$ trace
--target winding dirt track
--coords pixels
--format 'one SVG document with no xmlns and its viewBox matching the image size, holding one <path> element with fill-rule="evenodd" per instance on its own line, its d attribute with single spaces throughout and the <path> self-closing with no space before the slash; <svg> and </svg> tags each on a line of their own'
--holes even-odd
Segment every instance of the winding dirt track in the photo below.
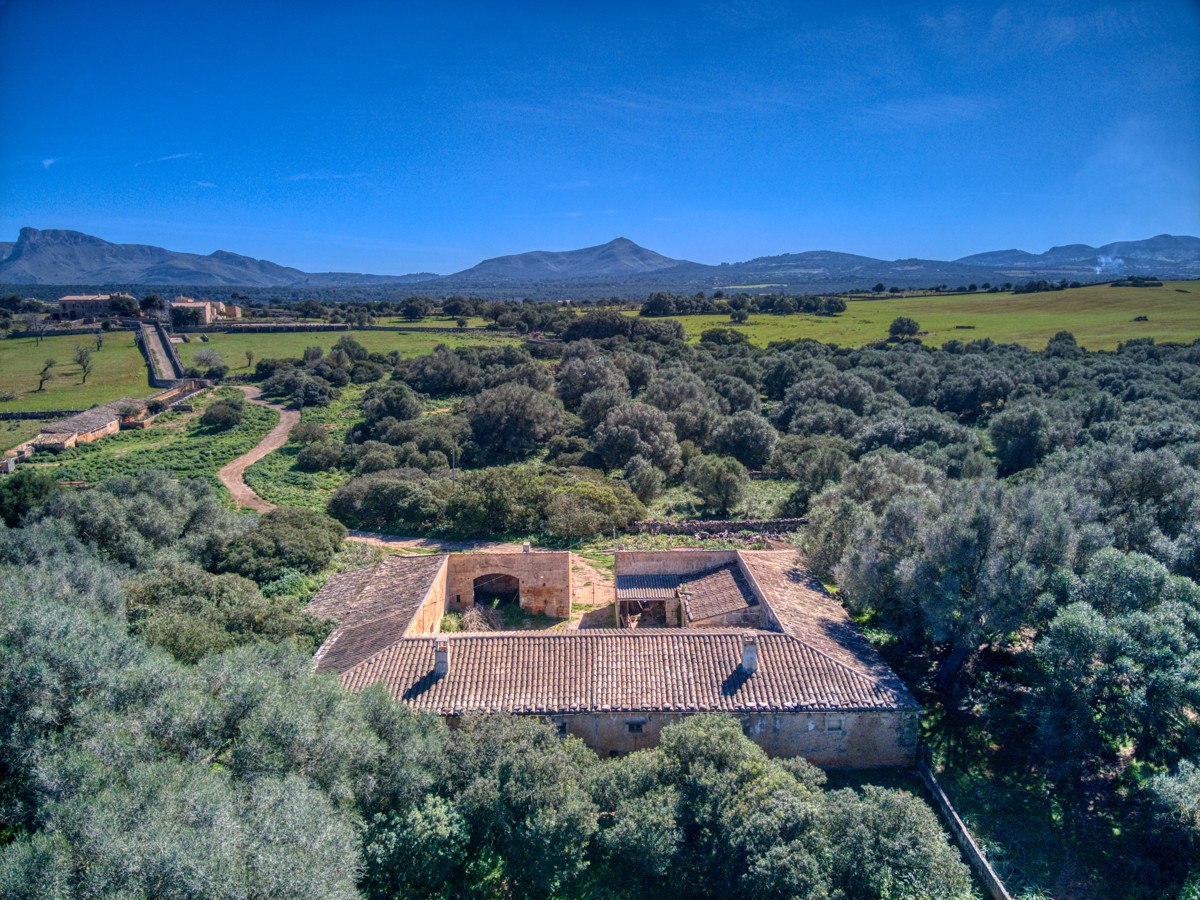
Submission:
<svg viewBox="0 0 1200 900">
<path fill-rule="evenodd" d="M 300 412 L 261 399 L 261 389 L 254 386 L 239 386 L 248 401 L 279 411 L 280 421 L 252 450 L 228 463 L 217 472 L 218 477 L 228 489 L 236 505 L 252 508 L 260 512 L 272 510 L 276 506 L 260 498 L 244 481 L 245 469 L 271 452 L 284 446 L 291 430 L 300 420 Z"/>
<path fill-rule="evenodd" d="M 284 445 L 291 430 L 300 420 L 300 412 L 261 399 L 261 389 L 253 386 L 239 386 L 248 401 L 279 411 L 280 421 L 255 448 L 222 467 L 217 474 L 237 505 L 263 512 L 272 510 L 276 506 L 261 498 L 244 481 L 244 469 Z M 576 619 L 567 624 L 566 628 L 591 627 L 612 627 L 613 580 L 611 574 L 595 568 L 585 558 L 572 556 L 574 570 L 572 599 L 574 607 L 588 609 L 582 620 Z M 448 541 L 425 537 L 401 537 L 351 529 L 347 540 L 407 553 L 433 552 L 521 552 L 519 544 L 491 541 Z"/>
</svg>

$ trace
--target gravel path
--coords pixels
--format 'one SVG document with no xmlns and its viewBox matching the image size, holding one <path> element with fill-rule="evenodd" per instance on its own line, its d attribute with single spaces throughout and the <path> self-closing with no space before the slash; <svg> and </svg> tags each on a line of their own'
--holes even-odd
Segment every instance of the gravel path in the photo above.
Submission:
<svg viewBox="0 0 1200 900">
<path fill-rule="evenodd" d="M 244 471 L 249 466 L 285 444 L 291 430 L 300 420 L 300 411 L 262 400 L 260 388 L 253 386 L 239 386 L 248 401 L 279 411 L 280 421 L 257 446 L 247 453 L 231 461 L 218 471 L 217 476 L 229 490 L 235 504 L 264 512 L 274 509 L 275 505 L 267 502 L 257 495 L 244 481 Z"/>
<path fill-rule="evenodd" d="M 493 541 L 448 541 L 429 538 L 395 536 L 359 530 L 350 530 L 348 539 L 369 545 L 401 550 L 443 552 L 521 552 L 522 546 L 518 544 Z"/>
</svg>

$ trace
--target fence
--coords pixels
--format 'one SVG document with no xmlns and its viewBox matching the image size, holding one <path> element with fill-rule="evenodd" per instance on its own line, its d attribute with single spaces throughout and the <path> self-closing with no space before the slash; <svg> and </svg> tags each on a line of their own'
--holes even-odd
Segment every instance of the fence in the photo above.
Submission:
<svg viewBox="0 0 1200 900">
<path fill-rule="evenodd" d="M 993 900 L 1013 900 L 1011 896 L 980 849 L 939 784 L 925 761 L 918 761 L 918 772 L 945 820 L 955 841 L 966 858 L 968 863 Z"/>
</svg>

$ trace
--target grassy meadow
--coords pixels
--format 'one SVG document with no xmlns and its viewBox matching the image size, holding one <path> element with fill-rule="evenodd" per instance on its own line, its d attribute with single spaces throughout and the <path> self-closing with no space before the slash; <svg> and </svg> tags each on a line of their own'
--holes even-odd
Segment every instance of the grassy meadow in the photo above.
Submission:
<svg viewBox="0 0 1200 900">
<path fill-rule="evenodd" d="M 734 326 L 727 316 L 678 316 L 690 340 L 698 340 L 701 332 L 712 327 L 734 327 L 746 334 L 754 345 L 765 346 L 772 341 L 806 338 L 853 347 L 886 338 L 889 324 L 898 316 L 914 317 L 922 328 L 922 341 L 934 347 L 954 338 L 966 341 L 987 337 L 999 343 L 1018 343 L 1040 350 L 1057 331 L 1070 330 L 1082 346 L 1092 350 L 1112 350 L 1122 341 L 1146 336 L 1157 341 L 1190 342 L 1200 337 L 1200 281 L 1165 282 L 1162 287 L 1136 288 L 1099 285 L 1061 291 L 1026 294 L 996 294 L 934 295 L 848 300 L 845 313 L 830 317 L 799 314 L 786 316 L 752 315 L 744 325 Z M 1147 321 L 1133 321 L 1138 316 L 1147 316 Z"/>
<path fill-rule="evenodd" d="M 147 396 L 155 391 L 150 384 L 145 360 L 137 346 L 132 331 L 105 332 L 102 348 L 97 352 L 94 340 L 86 335 L 45 337 L 39 344 L 34 337 L 0 340 L 0 391 L 13 391 L 19 395 L 15 400 L 0 401 L 0 412 L 54 409 L 82 409 L 126 396 L 138 398 Z M 81 382 L 83 373 L 73 360 L 75 348 L 79 343 L 92 349 L 94 367 L 85 384 Z M 45 383 L 44 390 L 38 391 L 38 375 L 48 358 L 58 363 L 52 370 L 55 377 Z"/>
<path fill-rule="evenodd" d="M 256 360 L 268 358 L 299 358 L 307 347 L 319 346 L 327 351 L 344 336 L 349 335 L 373 352 L 387 353 L 396 349 L 405 357 L 430 353 L 439 343 L 454 347 L 485 344 L 511 343 L 517 340 L 509 335 L 467 331 L 461 334 L 437 332 L 426 334 L 414 332 L 362 331 L 354 330 L 346 332 L 285 332 L 250 334 L 209 333 L 207 342 L 200 341 L 198 335 L 191 335 L 190 343 L 177 343 L 175 347 L 184 366 L 190 365 L 195 354 L 205 348 L 218 350 L 232 374 L 238 374 L 246 369 L 246 350 L 253 351 Z"/>
</svg>

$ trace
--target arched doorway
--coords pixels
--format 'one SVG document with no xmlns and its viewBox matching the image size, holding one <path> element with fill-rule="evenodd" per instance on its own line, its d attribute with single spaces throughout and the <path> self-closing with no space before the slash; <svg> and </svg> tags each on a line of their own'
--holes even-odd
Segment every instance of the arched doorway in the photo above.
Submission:
<svg viewBox="0 0 1200 900">
<path fill-rule="evenodd" d="M 473 583 L 474 603 L 495 608 L 504 604 L 519 605 L 520 589 L 520 583 L 518 577 L 494 573 L 480 576 L 474 579 Z"/>
</svg>

